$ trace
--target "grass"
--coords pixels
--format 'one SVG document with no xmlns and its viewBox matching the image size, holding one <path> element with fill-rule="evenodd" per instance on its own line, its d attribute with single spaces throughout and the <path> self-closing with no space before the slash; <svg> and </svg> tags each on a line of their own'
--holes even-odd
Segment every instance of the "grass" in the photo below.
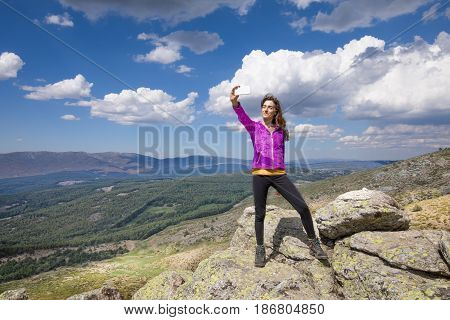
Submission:
<svg viewBox="0 0 450 320">
<path fill-rule="evenodd" d="M 26 288 L 30 300 L 63 300 L 73 295 L 99 288 L 107 281 L 112 283 L 126 299 L 131 299 L 132 295 L 148 281 L 164 271 L 177 269 L 177 264 L 171 262 L 178 259 L 182 250 L 185 265 L 192 269 L 192 263 L 197 263 L 196 261 L 189 263 L 189 251 L 194 253 L 192 259 L 200 261 L 216 251 L 224 249 L 228 245 L 228 241 L 223 243 L 215 243 L 205 242 L 191 246 L 181 247 L 168 246 L 163 250 L 154 250 L 147 247 L 146 242 L 142 241 L 135 249 L 125 254 L 109 259 L 98 262 L 92 262 L 75 267 L 62 267 L 55 270 L 24 279 L 12 281 L 0 284 L 0 292 L 12 289 Z M 200 260 L 198 254 L 201 249 L 204 255 Z"/>
<path fill-rule="evenodd" d="M 450 194 L 441 196 L 412 203 L 405 206 L 405 211 L 411 219 L 410 229 L 438 229 L 450 231 Z M 423 209 L 416 211 L 416 207 L 420 207 Z"/>
</svg>

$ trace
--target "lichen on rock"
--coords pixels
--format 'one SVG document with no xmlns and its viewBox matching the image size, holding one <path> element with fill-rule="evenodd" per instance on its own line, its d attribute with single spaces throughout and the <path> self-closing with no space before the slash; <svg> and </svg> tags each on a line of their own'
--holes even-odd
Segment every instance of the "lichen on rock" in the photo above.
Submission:
<svg viewBox="0 0 450 320">
<path fill-rule="evenodd" d="M 381 230 L 385 231 L 406 230 L 409 226 L 409 218 L 399 207 L 398 203 L 391 197 L 381 191 L 364 189 L 347 192 L 341 195 L 324 207 L 317 211 L 315 220 L 317 224 L 320 234 L 329 239 L 336 239 L 351 235 L 363 231 L 370 231 Z"/>
</svg>

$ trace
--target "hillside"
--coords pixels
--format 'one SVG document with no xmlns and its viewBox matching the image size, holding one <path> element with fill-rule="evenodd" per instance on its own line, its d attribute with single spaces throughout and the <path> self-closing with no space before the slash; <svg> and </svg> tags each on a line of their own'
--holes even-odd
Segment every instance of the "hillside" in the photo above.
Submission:
<svg viewBox="0 0 450 320">
<path fill-rule="evenodd" d="M 107 279 L 116 284 L 127 300 L 142 285 L 164 271 L 178 269 L 195 270 L 198 264 L 212 254 L 226 249 L 238 226 L 237 221 L 246 207 L 254 205 L 252 195 L 243 197 L 242 201 L 226 212 L 218 215 L 187 221 L 168 227 L 145 240 L 137 242 L 135 249 L 123 255 L 99 262 L 88 263 L 82 267 L 66 267 L 30 278 L 0 284 L 0 292 L 9 289 L 23 287 L 29 289 L 30 299 L 47 299 L 66 298 L 73 294 L 97 288 Z M 395 199 L 411 220 L 410 230 L 450 230 L 449 211 L 448 179 L 450 152 L 448 148 L 443 150 L 398 162 L 378 168 L 313 182 L 300 181 L 300 190 L 315 215 L 318 209 L 323 207 L 339 195 L 349 191 L 365 188 L 382 191 Z M 281 209 L 293 209 L 288 203 L 271 189 L 268 198 L 268 205 L 273 205 Z M 49 290 L 50 282 L 58 284 L 58 290 Z"/>
<path fill-rule="evenodd" d="M 21 179 L 5 181 L 0 181 L 0 194 L 4 193 L 2 186 L 21 181 L 42 184 L 42 179 L 53 181 L 58 176 L 73 174 L 89 180 L 107 177 L 119 177 L 123 179 L 145 178 L 149 179 L 162 178 L 166 179 L 189 175 L 211 175 L 247 172 L 251 170 L 251 160 L 245 160 L 215 156 L 194 155 L 190 156 L 158 159 L 154 157 L 131 153 L 106 152 L 100 153 L 74 152 L 60 152 L 39 151 L 35 152 L 17 152 L 0 154 L 0 179 L 27 177 L 31 179 Z M 358 161 L 314 159 L 310 159 L 307 164 L 303 161 L 299 162 L 288 162 L 285 166 L 289 169 L 308 168 L 326 171 L 350 172 L 380 166 L 393 161 Z"/>
<path fill-rule="evenodd" d="M 113 242 L 131 239 L 144 239 L 162 230 L 168 226 L 187 220 L 216 214 L 228 211 L 234 204 L 250 194 L 248 190 L 249 177 L 238 175 L 239 176 L 201 177 L 192 177 L 181 180 L 117 181 L 113 185 L 106 186 L 102 183 L 80 186 L 76 184 L 54 189 L 46 189 L 29 193 L 18 194 L 0 197 L 0 257 L 37 249 L 57 248 L 67 246 L 79 246 Z"/>
<path fill-rule="evenodd" d="M 171 177 L 188 173 L 192 173 L 192 168 L 204 166 L 206 167 L 211 166 L 212 173 L 228 173 L 237 172 L 249 165 L 248 161 L 230 158 L 206 156 L 193 156 L 169 158 L 160 159 L 153 157 L 132 153 L 107 152 L 99 153 L 75 152 L 60 152 L 38 151 L 36 152 L 17 152 L 0 154 L 0 179 L 18 177 L 41 175 L 52 173 L 76 171 L 81 171 L 100 174 L 122 174 L 121 176 L 140 174 L 147 174 L 157 177 L 162 176 Z M 196 173 L 206 173 L 206 170 Z"/>
</svg>

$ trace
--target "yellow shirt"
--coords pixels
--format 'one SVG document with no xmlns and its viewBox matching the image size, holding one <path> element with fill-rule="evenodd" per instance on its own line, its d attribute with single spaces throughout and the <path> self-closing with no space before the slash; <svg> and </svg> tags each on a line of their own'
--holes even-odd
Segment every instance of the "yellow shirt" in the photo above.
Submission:
<svg viewBox="0 0 450 320">
<path fill-rule="evenodd" d="M 252 171 L 252 175 L 279 175 L 286 174 L 286 171 L 283 169 L 267 169 L 253 168 Z"/>
</svg>

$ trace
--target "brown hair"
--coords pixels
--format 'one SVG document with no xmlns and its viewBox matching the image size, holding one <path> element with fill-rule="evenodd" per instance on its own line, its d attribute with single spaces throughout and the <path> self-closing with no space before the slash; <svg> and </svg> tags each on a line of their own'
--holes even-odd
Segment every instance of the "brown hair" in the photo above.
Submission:
<svg viewBox="0 0 450 320">
<path fill-rule="evenodd" d="M 269 93 L 263 97 L 263 98 L 261 102 L 261 107 L 263 106 L 264 102 L 268 100 L 273 101 L 276 107 L 276 111 L 275 115 L 272 120 L 273 125 L 274 124 L 278 124 L 282 129 L 284 133 L 284 140 L 289 140 L 289 132 L 286 128 L 286 122 L 284 118 L 283 117 L 282 112 L 281 105 L 278 99 L 273 95 Z"/>
</svg>

